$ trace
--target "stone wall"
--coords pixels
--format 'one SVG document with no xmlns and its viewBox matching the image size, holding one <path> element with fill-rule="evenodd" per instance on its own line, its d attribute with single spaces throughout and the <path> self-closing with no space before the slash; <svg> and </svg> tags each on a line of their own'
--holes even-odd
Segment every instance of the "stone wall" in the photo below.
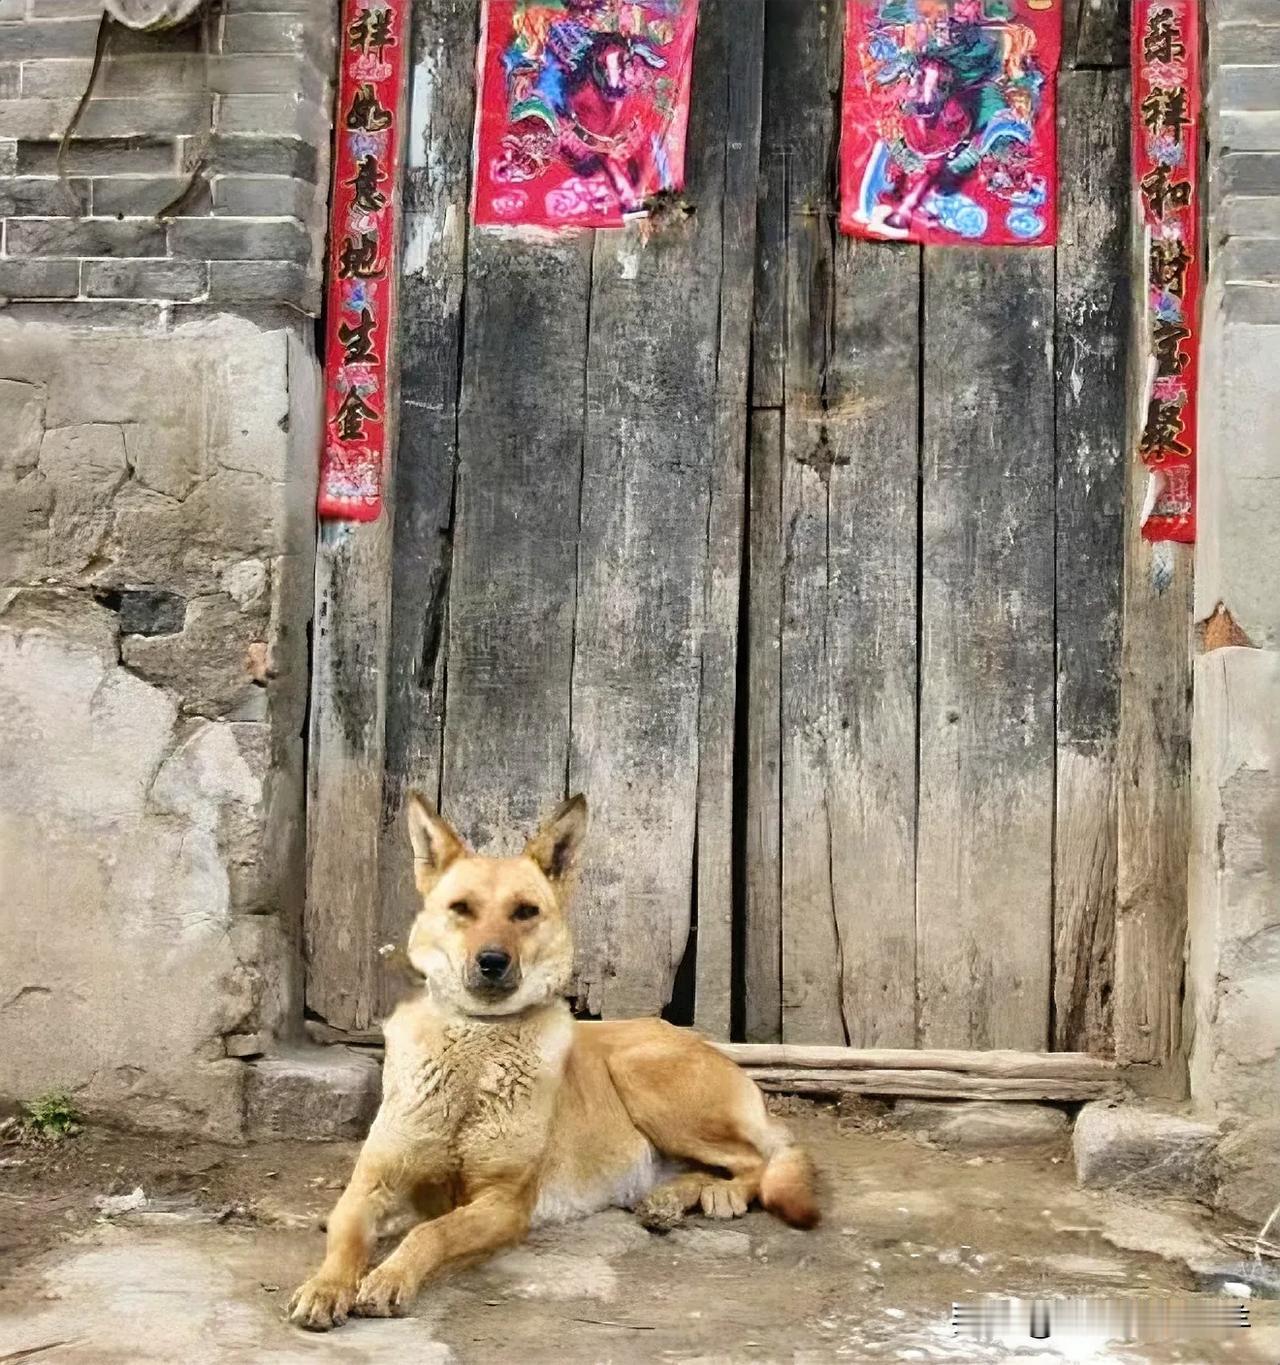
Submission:
<svg viewBox="0 0 1280 1365">
<path fill-rule="evenodd" d="M 1260 1221 L 1280 1202 L 1280 587 L 1276 529 L 1280 524 L 1280 426 L 1275 381 L 1280 371 L 1280 8 L 1269 0 L 1216 0 L 1210 15 L 1210 266 L 1202 395 L 1199 538 L 1196 550 L 1196 613 L 1204 650 L 1196 660 L 1192 762 L 1193 842 L 1190 873 L 1188 1003 L 1192 1026 L 1190 1077 L 1194 1103 L 1224 1129 L 1218 1153 L 1221 1201 L 1244 1216 Z"/>
<path fill-rule="evenodd" d="M 19 1097 L 67 1087 L 83 1105 L 151 1126 L 191 1125 L 228 1136 L 241 1127 L 242 1056 L 264 1052 L 300 1013 L 297 947 L 302 895 L 303 747 L 312 587 L 314 471 L 319 416 L 316 365 L 298 336 L 234 320 L 179 328 L 160 344 L 98 331 L 68 337 L 65 325 L 0 320 L 0 541 L 0 876 L 0 1090 Z"/>
<path fill-rule="evenodd" d="M 263 1088 L 246 1059 L 288 1049 L 301 1032 L 300 925 L 303 890 L 304 775 L 320 381 L 314 347 L 326 214 L 336 7 L 325 0 L 224 0 L 205 23 L 150 37 L 115 27 L 95 91 L 58 172 L 58 142 L 87 83 L 100 20 L 93 0 L 0 0 L 0 465 L 0 1099 L 68 1089 L 83 1109 L 135 1124 L 236 1136 Z"/>
<path fill-rule="evenodd" d="M 323 0 L 227 0 L 206 19 L 174 32 L 146 36 L 115 26 L 97 84 L 58 173 L 58 145 L 89 79 L 101 11 L 91 0 L 0 0 L 0 295 L 11 299 L 148 301 L 238 307 L 286 303 L 311 314 L 318 310 L 326 203 L 335 9 Z"/>
</svg>

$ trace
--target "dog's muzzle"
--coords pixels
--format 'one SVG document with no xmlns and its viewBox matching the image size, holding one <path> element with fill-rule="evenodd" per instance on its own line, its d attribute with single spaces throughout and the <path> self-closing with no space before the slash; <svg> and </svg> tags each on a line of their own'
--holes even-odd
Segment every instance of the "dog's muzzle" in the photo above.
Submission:
<svg viewBox="0 0 1280 1365">
<path fill-rule="evenodd" d="M 476 953 L 468 971 L 468 988 L 483 994 L 495 995 L 511 993 L 519 983 L 520 977 L 519 968 L 512 956 L 506 950 L 496 947 L 483 947 Z"/>
</svg>

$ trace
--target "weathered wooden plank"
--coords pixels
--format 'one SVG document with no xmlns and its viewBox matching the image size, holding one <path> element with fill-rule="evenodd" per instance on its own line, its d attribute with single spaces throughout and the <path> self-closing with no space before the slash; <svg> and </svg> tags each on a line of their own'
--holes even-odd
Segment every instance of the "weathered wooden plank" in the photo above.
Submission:
<svg viewBox="0 0 1280 1365">
<path fill-rule="evenodd" d="M 914 1042 L 915 654 L 919 251 L 836 239 L 828 169 L 835 141 L 834 100 L 841 79 L 841 7 L 784 5 L 770 10 L 770 142 L 785 156 L 785 239 L 781 252 L 786 327 L 783 504 L 785 544 L 781 677 L 783 1037 L 791 1041 Z M 757 332 L 771 324 L 770 311 L 758 311 Z"/>
<path fill-rule="evenodd" d="M 1193 553 L 1190 546 L 1148 543 L 1141 535 L 1141 514 L 1148 476 L 1138 454 L 1147 354 L 1143 289 L 1131 290 L 1133 344 L 1130 349 L 1120 708 L 1117 768 L 1118 840 L 1114 1013 L 1116 1056 L 1125 1062 L 1165 1064 L 1180 1050 L 1190 819 L 1190 763 Z M 1131 260 L 1145 278 L 1142 210 L 1135 196 L 1131 206 Z"/>
<path fill-rule="evenodd" d="M 386 727 L 385 773 L 378 941 L 402 943 L 418 904 L 401 812 L 407 790 L 417 786 L 439 801 L 444 702 L 446 617 L 451 561 L 451 528 L 457 434 L 458 384 L 465 264 L 470 140 L 474 100 L 473 60 L 477 28 L 478 0 L 416 0 L 401 278 L 401 418 L 397 462 Z M 394 974 L 382 972 L 381 1009 L 385 1013 L 402 991 Z"/>
<path fill-rule="evenodd" d="M 751 1068 L 818 1069 L 832 1071 L 843 1069 L 867 1070 L 878 1069 L 900 1070 L 923 1069 L 990 1078 L 1112 1079 L 1119 1071 L 1119 1065 L 1113 1060 L 1078 1052 L 1035 1052 L 1004 1049 L 981 1051 L 942 1049 L 863 1048 L 811 1045 L 720 1043 L 717 1048 L 737 1064 Z"/>
<path fill-rule="evenodd" d="M 947 1099 L 984 1099 L 1007 1101 L 1073 1103 L 1120 1096 L 1125 1088 L 1119 1081 L 990 1078 L 965 1076 L 952 1072 L 872 1070 L 837 1070 L 825 1072 L 747 1067 L 746 1071 L 764 1090 L 798 1094 L 833 1095 L 850 1092 L 884 1096 Z"/>
<path fill-rule="evenodd" d="M 611 1016 L 656 1013 L 664 1006 L 690 938 L 696 814 L 699 800 L 699 722 L 704 684 L 721 694 L 710 706 L 725 725 L 732 708 L 733 673 L 702 677 L 707 605 L 725 610 L 724 591 L 708 579 L 738 555 L 740 510 L 725 508 L 713 518 L 712 489 L 725 486 L 724 461 L 742 461 L 719 420 L 729 404 L 745 405 L 746 341 L 731 337 L 723 368 L 717 365 L 726 290 L 748 318 L 752 268 L 741 225 L 724 212 L 727 143 L 743 136 L 746 107 L 727 81 L 695 82 L 691 109 L 684 200 L 692 212 L 668 211 L 660 222 L 597 236 L 593 270 L 573 671 L 571 784 L 590 794 L 594 823 L 576 926 L 579 960 L 578 994 L 589 1010 Z M 725 71 L 743 7 L 729 0 L 715 0 L 700 12 L 696 60 L 701 70 Z M 721 620 L 709 645 L 724 652 L 737 621 Z M 727 856 L 724 828 L 709 831 L 711 860 Z M 739 167 L 737 194 L 754 198 L 755 186 Z M 723 914 L 725 886 L 713 891 Z"/>
<path fill-rule="evenodd" d="M 743 930 L 743 1034 L 750 1042 L 769 1042 L 781 1038 L 781 936 L 782 932 L 780 747 L 781 743 L 781 639 L 783 532 L 781 504 L 782 416 L 779 410 L 759 410 L 752 414 L 749 478 L 748 607 L 746 641 L 748 660 L 746 735 L 747 746 L 745 858 L 745 918 Z"/>
<path fill-rule="evenodd" d="M 837 627 L 828 621 L 828 487 L 834 451 L 818 439 L 825 371 L 831 358 L 831 319 L 835 271 L 829 165 L 835 130 L 833 92 L 838 90 L 842 19 L 839 6 L 771 5 L 767 41 L 771 72 L 770 145 L 782 145 L 785 158 L 785 394 L 782 493 L 784 544 L 781 683 L 782 827 L 782 1037 L 789 1041 L 849 1042 L 843 987 L 849 962 L 843 960 L 831 884 L 831 824 L 827 806 L 828 638 Z"/>
<path fill-rule="evenodd" d="M 833 905 L 845 964 L 843 1017 L 852 1046 L 910 1046 L 916 1040 L 915 915 L 917 638 L 918 439 L 920 251 L 915 247 L 841 241 L 837 249 L 831 356 L 826 367 L 824 409 L 811 430 L 820 450 L 824 432 L 833 456 L 828 485 L 827 554 L 827 790 Z"/>
<path fill-rule="evenodd" d="M 378 901 L 386 704 L 386 664 L 389 646 L 394 467 L 399 411 L 399 333 L 389 353 L 386 395 L 388 467 L 384 472 L 386 495 L 380 517 L 372 523 L 322 523 L 316 554 L 316 606 L 312 666 L 312 703 L 309 734 L 307 818 L 307 887 L 303 921 L 303 944 L 306 967 L 305 997 L 308 1008 L 337 1027 L 365 1028 L 376 1015 L 379 1006 Z M 390 317 L 398 318 L 400 251 L 392 244 Z M 391 222 L 399 221 L 402 180 L 398 165 L 393 179 Z M 408 100 L 402 88 L 395 114 L 402 127 Z"/>
<path fill-rule="evenodd" d="M 1053 1046 L 1064 1049 L 1110 1050 L 1116 881 L 1115 757 L 1118 728 L 1126 431 L 1125 380 L 1130 312 L 1128 75 L 1123 71 L 1065 72 L 1060 83 L 1060 186 L 1055 347 L 1057 419 L 1056 612 L 1057 651 L 1056 802 L 1054 865 L 1054 931 Z"/>
<path fill-rule="evenodd" d="M 1118 68 L 1128 67 L 1131 0 L 1064 0 L 1064 18 L 1063 67 L 1095 67 Z"/>
<path fill-rule="evenodd" d="M 826 659 L 824 645 L 828 632 L 826 589 L 826 487 L 814 469 L 794 459 L 792 442 L 784 437 L 783 477 L 784 563 L 781 707 L 782 821 L 782 1037 L 789 1041 L 848 1042 L 849 1032 L 843 1013 L 845 964 L 836 925 L 831 883 L 831 834 L 826 800 L 825 707 Z"/>
<path fill-rule="evenodd" d="M 385 660 L 389 622 L 391 540 L 389 507 L 375 523 L 323 523 L 317 547 L 307 821 L 308 868 L 304 929 L 307 1006 L 337 1027 L 364 1028 L 378 1014 L 377 906 L 385 710 Z"/>
<path fill-rule="evenodd" d="M 1047 1042 L 1050 984 L 1053 769 L 1053 421 L 1052 350 L 1053 250 L 952 248 L 925 251 L 920 750 L 920 800 L 917 869 L 918 980 L 921 1042 L 926 1046 L 1041 1047 Z"/>
<path fill-rule="evenodd" d="M 568 766 L 569 714 L 591 240 L 585 233 L 548 242 L 473 232 L 469 241 L 453 558 L 449 598 L 442 808 L 479 850 L 516 849 L 552 801 L 564 794 Z"/>
<path fill-rule="evenodd" d="M 747 397 L 756 247 L 756 216 L 765 0 L 736 0 L 732 5 L 732 40 L 723 45 L 726 103 L 721 202 L 721 263 L 711 479 L 701 656 L 696 854 L 697 920 L 694 1023 L 710 1036 L 728 1039 L 732 1023 L 734 878 L 734 764 L 737 692 L 738 632 L 742 570 L 747 434 Z"/>
</svg>

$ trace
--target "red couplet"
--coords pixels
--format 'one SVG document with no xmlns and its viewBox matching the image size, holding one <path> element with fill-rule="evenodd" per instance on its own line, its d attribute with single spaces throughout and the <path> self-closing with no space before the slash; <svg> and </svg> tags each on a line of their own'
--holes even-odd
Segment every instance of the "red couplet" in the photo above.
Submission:
<svg viewBox="0 0 1280 1365">
<path fill-rule="evenodd" d="M 389 441 L 388 384 L 390 352 L 394 339 L 394 279 L 399 202 L 398 187 L 401 108 L 407 57 L 409 0 L 344 0 L 329 243 L 326 331 L 326 404 L 318 508 L 321 518 L 372 522 L 380 515 Z"/>
<path fill-rule="evenodd" d="M 1134 0 L 1132 28 L 1133 112 L 1133 168 L 1143 221 L 1144 334 L 1139 339 L 1145 361 L 1139 453 L 1151 476 L 1141 527 L 1146 539 L 1191 543 L 1195 538 L 1197 399 L 1202 285 L 1199 168 L 1202 117 L 1199 0 Z"/>
<path fill-rule="evenodd" d="M 629 218 L 643 215 L 653 196 L 683 188 L 685 141 L 698 0 L 486 0 L 480 56 L 473 185 L 473 221 L 479 226 L 533 226 L 553 229 L 620 226 Z"/>
<path fill-rule="evenodd" d="M 944 245 L 1051 245 L 1057 234 L 1056 78 L 1060 57 L 1064 0 L 847 0 L 840 164 L 840 227 L 845 233 L 862 238 Z"/>
</svg>

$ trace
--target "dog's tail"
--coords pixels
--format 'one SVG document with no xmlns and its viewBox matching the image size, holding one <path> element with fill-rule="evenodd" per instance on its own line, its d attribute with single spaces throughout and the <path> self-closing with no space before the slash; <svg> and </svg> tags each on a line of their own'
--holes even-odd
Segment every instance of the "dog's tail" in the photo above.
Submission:
<svg viewBox="0 0 1280 1365">
<path fill-rule="evenodd" d="M 789 1133 L 782 1125 L 772 1124 L 766 1163 L 761 1179 L 759 1202 L 771 1213 L 793 1227 L 809 1230 L 819 1223 L 821 1215 L 815 1191 L 815 1170 L 811 1159 L 806 1151 L 794 1142 Z"/>
</svg>

